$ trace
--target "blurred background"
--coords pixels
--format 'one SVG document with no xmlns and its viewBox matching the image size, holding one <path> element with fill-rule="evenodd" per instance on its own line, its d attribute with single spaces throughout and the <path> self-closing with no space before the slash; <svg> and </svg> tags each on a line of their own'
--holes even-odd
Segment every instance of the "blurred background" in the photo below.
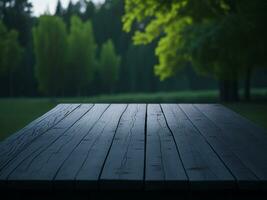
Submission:
<svg viewBox="0 0 267 200">
<path fill-rule="evenodd" d="M 0 0 L 0 140 L 21 128 L 59 103 L 115 103 L 131 103 L 135 102 L 146 103 L 218 103 L 222 103 L 261 126 L 267 128 L 267 25 L 267 1 L 263 0 L 171 0 L 167 1 L 157 0 L 42 0 Z"/>
</svg>

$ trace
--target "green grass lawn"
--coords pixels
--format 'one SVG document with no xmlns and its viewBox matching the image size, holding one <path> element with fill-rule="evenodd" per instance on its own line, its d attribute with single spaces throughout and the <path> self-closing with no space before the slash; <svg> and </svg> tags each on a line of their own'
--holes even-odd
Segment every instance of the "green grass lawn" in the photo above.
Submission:
<svg viewBox="0 0 267 200">
<path fill-rule="evenodd" d="M 55 106 L 55 104 L 50 101 L 46 99 L 0 99 L 0 140 L 4 139 L 4 138 L 18 130 L 22 128 L 27 124 L 43 114 Z"/>
<path fill-rule="evenodd" d="M 0 140 L 2 140 L 9 135 L 22 128 L 30 122 L 43 114 L 55 106 L 59 103 L 99 103 L 107 102 L 108 103 L 117 103 L 121 102 L 130 103 L 138 102 L 149 103 L 158 103 L 162 102 L 168 103 L 172 102 L 173 103 L 217 102 L 218 100 L 218 93 L 215 91 L 200 91 L 196 92 L 172 92 L 164 93 L 142 94 L 130 94 L 112 95 L 110 96 L 106 95 L 94 97 L 80 98 L 58 98 L 54 99 L 44 98 L 4 98 L 0 99 Z M 267 101 L 259 101 L 262 103 L 241 103 L 225 104 L 225 105 L 244 116 L 267 129 Z M 253 97 L 267 97 L 267 90 L 254 90 Z"/>
<path fill-rule="evenodd" d="M 267 129 L 267 102 L 263 103 L 264 102 L 260 102 L 256 103 L 239 103 L 225 104 L 225 106 L 226 106 L 238 113 L 254 122 L 259 125 Z"/>
</svg>

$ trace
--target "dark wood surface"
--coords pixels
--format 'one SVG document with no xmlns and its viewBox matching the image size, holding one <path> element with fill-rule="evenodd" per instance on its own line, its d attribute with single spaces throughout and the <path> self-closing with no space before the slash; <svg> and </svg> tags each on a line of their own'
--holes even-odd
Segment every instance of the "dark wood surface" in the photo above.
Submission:
<svg viewBox="0 0 267 200">
<path fill-rule="evenodd" d="M 227 190 L 240 191 L 267 191 L 267 135 L 265 130 L 223 106 L 218 104 L 60 104 L 16 133 L 0 143 L 0 188 L 13 189 L 80 190 L 115 190 L 120 189 L 129 190 L 158 190 L 167 189 L 183 191 Z"/>
</svg>

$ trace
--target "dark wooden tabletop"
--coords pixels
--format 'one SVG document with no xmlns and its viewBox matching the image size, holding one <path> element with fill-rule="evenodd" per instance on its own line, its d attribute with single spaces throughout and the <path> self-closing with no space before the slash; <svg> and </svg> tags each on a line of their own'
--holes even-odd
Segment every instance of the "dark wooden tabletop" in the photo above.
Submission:
<svg viewBox="0 0 267 200">
<path fill-rule="evenodd" d="M 208 189 L 259 190 L 267 190 L 267 135 L 265 131 L 248 120 L 219 104 L 60 104 L 48 112 L 5 140 L 0 145 L 0 179 L 1 187 L 16 188 L 44 188 L 105 189 L 148 189 L 203 190 Z"/>
</svg>

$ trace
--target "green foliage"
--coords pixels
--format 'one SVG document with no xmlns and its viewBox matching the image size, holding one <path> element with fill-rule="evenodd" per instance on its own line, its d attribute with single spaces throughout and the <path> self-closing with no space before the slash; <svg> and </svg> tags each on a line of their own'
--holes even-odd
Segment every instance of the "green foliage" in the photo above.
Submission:
<svg viewBox="0 0 267 200">
<path fill-rule="evenodd" d="M 63 8 L 60 0 L 58 0 L 56 7 L 55 14 L 57 16 L 58 16 L 62 17 L 64 14 L 64 8 Z"/>
<path fill-rule="evenodd" d="M 68 66 L 65 70 L 67 75 L 67 82 L 69 83 L 66 87 L 73 93 L 79 93 L 86 88 L 93 78 L 96 62 L 95 58 L 96 46 L 94 39 L 92 25 L 90 21 L 83 23 L 78 16 L 73 16 L 71 19 L 71 24 L 70 33 L 68 37 Z"/>
<path fill-rule="evenodd" d="M 198 72 L 211 75 L 219 79 L 223 79 L 236 80 L 238 75 L 242 75 L 246 69 L 255 63 L 267 64 L 264 54 L 266 50 L 266 32 L 265 24 L 267 17 L 265 10 L 267 7 L 267 3 L 262 0 L 251 1 L 249 0 L 239 1 L 217 0 L 219 1 L 209 0 L 188 0 L 170 1 L 150 0 L 146 1 L 138 0 L 126 0 L 125 9 L 125 14 L 122 19 L 124 30 L 128 32 L 135 27 L 137 27 L 133 39 L 135 44 L 147 44 L 160 37 L 155 53 L 158 56 L 159 64 L 155 66 L 155 73 L 162 79 L 174 75 L 176 71 L 181 69 L 187 61 L 191 61 Z"/>
<path fill-rule="evenodd" d="M 181 34 L 181 28 L 190 23 L 190 19 L 186 18 L 183 18 L 183 19 L 176 22 L 169 26 L 165 29 L 166 36 L 160 40 L 157 47 L 155 51 L 156 56 L 158 56 L 159 60 L 159 65 L 158 63 L 155 67 L 155 74 L 159 76 L 162 80 L 175 74 L 177 70 L 179 70 L 184 67 L 189 59 L 189 56 L 185 50 L 185 47 L 183 38 Z"/>
<path fill-rule="evenodd" d="M 22 54 L 22 47 L 19 45 L 18 40 L 18 35 L 17 31 L 14 30 L 8 31 L 4 24 L 0 20 L 0 36 L 1 34 L 0 41 L 0 73 L 5 74 L 5 73 L 9 74 L 10 77 L 12 73 L 13 73 L 18 66 L 20 62 Z"/>
<path fill-rule="evenodd" d="M 67 36 L 66 27 L 63 21 L 59 17 L 51 16 L 44 15 L 39 18 L 39 22 L 37 27 L 33 28 L 34 49 L 36 58 L 36 74 L 39 85 L 40 91 L 47 95 L 55 96 L 64 94 L 65 80 L 65 75 L 64 73 L 66 65 L 67 45 Z"/>
<path fill-rule="evenodd" d="M 10 90 L 12 90 L 12 95 L 21 95 L 25 96 L 29 95 L 33 95 L 37 88 L 33 70 L 34 66 L 34 56 L 32 46 L 32 27 L 34 20 L 31 14 L 32 5 L 29 0 L 2 0 L 0 3 L 0 18 L 7 28 L 9 30 L 15 30 L 18 34 L 18 41 L 23 50 L 20 61 L 17 66 L 12 75 L 12 77 L 8 76 L 1 76 L 0 90 L 3 96 L 11 93 Z M 11 77 L 12 81 L 9 81 Z"/>
<path fill-rule="evenodd" d="M 92 95 L 105 93 L 111 90 L 108 83 L 104 82 L 100 73 L 93 73 L 91 68 L 82 69 L 80 64 L 75 63 L 85 63 L 76 52 L 69 47 L 69 42 L 71 27 L 71 19 L 73 15 L 78 16 L 81 20 L 83 25 L 77 26 L 79 30 L 84 31 L 84 25 L 89 19 L 92 24 L 95 40 L 98 47 L 102 46 L 108 39 L 112 40 L 116 54 L 121 56 L 121 60 L 116 85 L 113 89 L 112 93 L 123 92 L 148 92 L 196 89 L 212 89 L 217 88 L 217 82 L 214 78 L 220 79 L 241 79 L 251 67 L 253 74 L 252 83 L 254 87 L 257 80 L 257 86 L 266 86 L 266 69 L 258 69 L 254 72 L 253 68 L 266 66 L 266 20 L 267 0 L 261 0 L 134 0 L 130 1 L 114 0 L 108 0 L 98 5 L 92 1 L 84 0 L 71 3 L 67 8 L 63 7 L 59 0 L 55 15 L 61 18 L 66 25 L 67 32 L 67 48 L 59 50 L 66 53 L 64 70 L 60 72 L 50 71 L 58 73 L 55 84 L 50 84 L 58 88 L 58 84 L 64 83 L 64 91 L 58 89 L 55 95 Z M 36 80 L 37 69 L 35 67 L 37 63 L 33 53 L 32 28 L 34 24 L 38 25 L 39 17 L 34 17 L 31 12 L 31 5 L 30 0 L 5 0 L 0 2 L 0 17 L 8 30 L 17 30 L 19 43 L 24 49 L 21 60 L 9 77 L 7 71 L 0 74 L 0 96 L 10 96 L 10 88 L 13 88 L 12 96 L 38 96 L 40 92 L 36 89 L 41 85 Z M 81 85 L 82 79 L 77 78 L 80 70 L 88 74 L 88 80 Z M 56 68 L 52 60 L 47 68 Z M 77 41 L 81 38 L 81 34 L 74 34 Z M 84 57 L 85 53 L 79 48 L 78 52 Z M 97 51 L 97 55 L 100 59 L 101 47 Z M 195 71 L 208 76 L 196 75 Z M 154 74 L 160 77 L 164 81 L 160 81 Z M 147 44 L 145 45 L 133 45 L 132 38 L 135 44 Z M 78 48 L 74 41 L 73 48 Z M 98 62 L 97 69 L 100 69 L 100 62 Z M 130 32 L 122 31 L 122 27 Z M 93 74 L 94 78 L 93 82 L 90 81 Z M 120 20 L 124 14 L 123 22 Z M 55 46 L 52 41 L 50 46 Z M 9 87 L 11 82 L 14 87 Z M 124 6 L 128 8 L 124 12 Z M 7 59 L 2 59 L 5 63 Z M 85 46 L 86 41 L 81 47 Z"/>
<path fill-rule="evenodd" d="M 231 19 L 227 19 L 221 22 L 216 21 L 205 24 L 198 24 L 187 27 L 187 30 L 183 33 L 187 35 L 185 44 L 188 48 L 188 53 L 190 54 L 193 65 L 198 72 L 208 75 L 211 75 L 221 80 L 235 80 L 238 73 L 244 67 L 239 63 L 240 55 L 237 54 L 241 44 L 239 39 L 240 31 L 238 23 Z"/>
<path fill-rule="evenodd" d="M 13 29 L 19 32 L 19 34 L 18 39 L 20 44 L 24 47 L 25 47 L 28 41 L 31 37 L 31 32 L 30 27 L 32 23 L 31 15 L 31 11 L 30 11 L 32 6 L 29 2 L 29 0 L 1 0 L 0 5 L 0 18 L 9 30 Z"/>
<path fill-rule="evenodd" d="M 111 39 L 113 43 L 116 54 L 121 56 L 120 66 L 118 72 L 118 79 L 112 92 L 114 93 L 121 92 L 137 92 L 170 91 L 184 89 L 194 89 L 215 88 L 216 81 L 202 77 L 196 76 L 191 68 L 183 69 L 180 74 L 162 82 L 153 75 L 154 67 L 157 63 L 157 58 L 154 53 L 155 48 L 157 43 L 157 39 L 149 44 L 136 46 L 132 44 L 132 39 L 133 31 L 129 34 L 123 31 L 121 19 L 124 13 L 124 1 L 120 0 L 108 0 L 101 4 L 97 4 L 92 1 L 84 0 L 78 1 L 74 3 L 70 2 L 68 7 L 62 7 L 61 0 L 58 0 L 55 16 L 61 17 L 66 25 L 68 38 L 71 30 L 71 19 L 73 15 L 78 16 L 81 20 L 83 24 L 89 20 L 92 24 L 95 40 L 98 47 L 101 47 L 107 40 Z M 34 45 L 32 39 L 32 26 L 38 25 L 39 17 L 34 17 L 31 12 L 32 11 L 30 0 L 5 0 L 3 5 L 0 2 L 0 16 L 8 30 L 17 30 L 19 42 L 24 49 L 21 61 L 13 74 L 13 96 L 38 96 L 40 91 L 38 89 L 39 83 L 36 79 L 36 61 L 33 49 Z M 95 72 L 93 82 L 89 81 L 88 84 L 81 89 L 76 87 L 81 83 L 73 81 L 76 76 L 69 75 L 71 71 L 79 68 L 69 65 L 70 59 L 70 55 L 69 40 L 68 39 L 66 64 L 63 71 L 65 84 L 63 93 L 58 91 L 56 95 L 85 95 L 90 95 L 106 93 L 110 90 L 109 85 L 104 83 L 101 79 L 101 74 Z M 0 96 L 9 96 L 9 76 L 6 74 L 1 74 L 0 81 Z M 133 27 L 140 28 L 140 33 L 146 22 L 139 26 L 134 22 Z M 156 34 L 156 31 L 161 31 L 152 27 L 150 32 Z M 97 48 L 97 56 L 100 57 L 101 48 Z M 58 81 L 64 81 L 61 76 Z M 172 61 L 166 58 L 166 62 Z M 81 60 L 76 59 L 77 63 Z M 162 45 L 167 48 L 168 45 Z M 173 53 L 169 50 L 169 54 Z M 76 57 L 80 58 L 76 53 Z M 89 79 L 92 74 L 90 72 Z M 170 41 L 169 45 L 173 44 Z M 156 70 L 160 71 L 160 68 Z"/>
<path fill-rule="evenodd" d="M 114 88 L 115 84 L 118 80 L 120 61 L 121 60 L 120 56 L 116 55 L 115 49 L 112 41 L 110 40 L 107 41 L 107 42 L 102 45 L 100 54 L 99 69 L 99 73 L 104 86 L 110 91 L 112 91 Z"/>
<path fill-rule="evenodd" d="M 41 92 L 47 95 L 66 95 L 81 94 L 92 80 L 96 61 L 95 59 L 96 43 L 95 45 L 91 22 L 87 22 L 83 23 L 77 16 L 72 16 L 71 21 L 70 32 L 68 36 L 65 24 L 61 18 L 54 16 L 41 16 L 39 20 L 38 26 L 33 29 L 34 43 L 37 64 L 36 67 L 36 72 Z"/>
<path fill-rule="evenodd" d="M 132 26 L 136 22 L 140 24 L 140 28 L 134 33 L 133 39 L 135 44 L 147 44 L 151 42 L 159 37 L 161 37 L 156 48 L 155 53 L 158 56 L 159 62 L 155 67 L 155 74 L 159 76 L 161 80 L 162 80 L 172 75 L 174 75 L 177 68 L 180 69 L 186 64 L 189 57 L 186 53 L 184 49 L 183 39 L 182 35 L 182 31 L 184 27 L 192 23 L 191 17 L 180 17 L 179 12 L 185 5 L 186 1 L 169 2 L 165 3 L 163 1 L 151 0 L 146 1 L 136 0 L 127 0 L 125 6 L 125 14 L 122 19 L 124 24 L 123 29 L 128 32 L 130 31 Z M 145 26 L 145 28 L 141 27 Z"/>
</svg>

